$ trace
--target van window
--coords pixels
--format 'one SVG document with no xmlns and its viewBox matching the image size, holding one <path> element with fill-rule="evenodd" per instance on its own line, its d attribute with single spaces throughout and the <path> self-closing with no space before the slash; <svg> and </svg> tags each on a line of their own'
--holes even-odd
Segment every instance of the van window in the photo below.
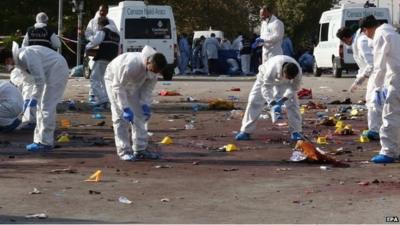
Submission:
<svg viewBox="0 0 400 225">
<path fill-rule="evenodd" d="M 163 19 L 143 18 L 137 18 L 133 19 L 125 19 L 125 38 L 128 39 L 171 39 L 172 37 L 171 32 L 171 28 L 170 19 Z"/>
<path fill-rule="evenodd" d="M 320 41 L 327 41 L 328 39 L 329 23 L 323 23 L 322 25 L 321 23 L 320 32 Z"/>
</svg>

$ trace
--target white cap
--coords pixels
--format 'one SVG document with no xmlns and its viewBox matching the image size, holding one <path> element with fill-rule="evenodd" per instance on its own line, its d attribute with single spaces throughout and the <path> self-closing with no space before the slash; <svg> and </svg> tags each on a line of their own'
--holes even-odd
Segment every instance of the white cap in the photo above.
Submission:
<svg viewBox="0 0 400 225">
<path fill-rule="evenodd" d="M 48 21 L 48 16 L 45 14 L 47 13 L 41 12 L 37 14 L 36 17 L 36 22 L 39 23 L 47 23 Z"/>
</svg>

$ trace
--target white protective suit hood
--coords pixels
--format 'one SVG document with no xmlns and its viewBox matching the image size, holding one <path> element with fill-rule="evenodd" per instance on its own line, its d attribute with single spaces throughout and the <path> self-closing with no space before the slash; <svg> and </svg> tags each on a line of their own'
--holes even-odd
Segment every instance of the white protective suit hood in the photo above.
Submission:
<svg viewBox="0 0 400 225">
<path fill-rule="evenodd" d="M 141 52 L 142 55 L 144 60 L 144 64 L 146 65 L 146 62 L 148 58 L 156 53 L 157 53 L 153 48 L 147 45 L 145 46 L 144 47 Z"/>
<path fill-rule="evenodd" d="M 18 43 L 17 43 L 14 41 L 13 40 L 12 47 L 12 51 L 13 59 L 16 66 L 19 62 L 18 57 L 19 51 L 19 47 Z"/>
<path fill-rule="evenodd" d="M 39 23 L 47 23 L 48 21 L 48 16 L 45 14 L 47 13 L 41 12 L 37 14 L 36 17 L 36 22 Z"/>
</svg>

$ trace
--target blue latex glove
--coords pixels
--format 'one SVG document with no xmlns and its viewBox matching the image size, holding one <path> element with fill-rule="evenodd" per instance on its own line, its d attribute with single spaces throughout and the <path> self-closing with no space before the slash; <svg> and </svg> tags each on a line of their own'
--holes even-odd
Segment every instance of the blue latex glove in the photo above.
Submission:
<svg viewBox="0 0 400 225">
<path fill-rule="evenodd" d="M 289 99 L 285 97 L 283 97 L 279 99 L 276 103 L 281 106 Z"/>
<path fill-rule="evenodd" d="M 272 112 L 280 114 L 282 111 L 281 105 L 277 104 L 273 106 L 272 105 L 271 111 L 272 109 Z"/>
<path fill-rule="evenodd" d="M 149 105 L 145 104 L 143 105 L 142 106 L 143 114 L 145 118 L 145 121 L 148 121 L 150 119 L 151 115 L 151 109 Z"/>
<path fill-rule="evenodd" d="M 375 90 L 375 93 L 374 100 L 377 104 L 381 106 L 382 104 L 383 106 L 384 98 L 383 100 L 383 95 L 381 90 Z"/>
<path fill-rule="evenodd" d="M 133 122 L 134 117 L 134 113 L 133 112 L 129 107 L 125 108 L 123 110 L 123 118 L 129 122 Z"/>
<path fill-rule="evenodd" d="M 28 104 L 29 107 L 37 107 L 37 100 L 35 99 L 30 99 L 29 103 Z"/>
</svg>

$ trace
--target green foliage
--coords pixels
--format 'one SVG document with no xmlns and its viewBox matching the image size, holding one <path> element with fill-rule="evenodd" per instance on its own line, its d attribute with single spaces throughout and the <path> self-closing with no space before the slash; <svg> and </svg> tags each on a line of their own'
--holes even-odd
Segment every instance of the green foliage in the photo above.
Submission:
<svg viewBox="0 0 400 225">
<path fill-rule="evenodd" d="M 224 31 L 226 37 L 230 38 L 234 38 L 238 32 L 251 34 L 256 27 L 260 25 L 259 18 L 259 10 L 262 5 L 267 4 L 271 4 L 275 6 L 275 14 L 284 21 L 286 34 L 292 39 L 298 50 L 312 45 L 312 41 L 317 38 L 318 30 L 318 21 L 322 12 L 329 9 L 335 0 L 222 0 L 147 0 L 146 2 L 150 4 L 166 4 L 172 6 L 176 20 L 178 33 L 184 32 L 190 34 L 196 30 L 206 30 L 210 28 L 216 29 Z M 35 21 L 35 16 L 38 12 L 43 11 L 47 13 L 49 17 L 49 24 L 54 27 L 57 27 L 58 13 L 58 0 L 0 0 L 0 6 L 2 9 L 0 12 L 0 18 L 2 22 L 0 25 L 0 35 L 12 35 L 19 28 L 24 35 L 26 28 L 33 25 Z M 76 39 L 77 27 L 77 16 L 72 11 L 72 6 L 69 0 L 65 0 L 63 5 L 64 11 L 63 23 L 64 25 L 63 35 L 72 39 Z M 114 5 L 118 4 L 119 0 L 98 1 L 99 0 L 85 0 L 85 13 L 83 21 L 84 27 L 94 15 L 101 3 L 105 2 L 110 5 Z M 73 44 L 69 42 L 69 46 L 74 49 L 77 47 Z"/>
</svg>

